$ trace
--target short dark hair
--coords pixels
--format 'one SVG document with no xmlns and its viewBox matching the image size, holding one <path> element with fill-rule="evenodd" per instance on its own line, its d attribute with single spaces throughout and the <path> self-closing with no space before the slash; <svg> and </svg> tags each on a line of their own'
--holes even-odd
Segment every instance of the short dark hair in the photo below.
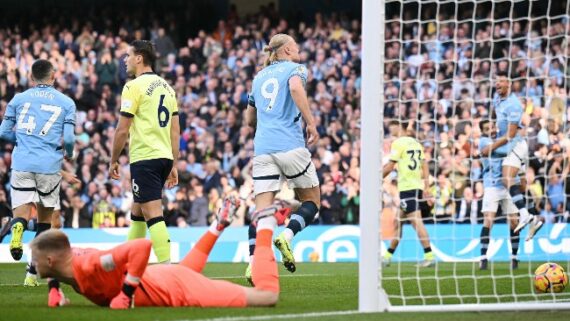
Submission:
<svg viewBox="0 0 570 321">
<path fill-rule="evenodd" d="M 156 53 L 154 45 L 151 41 L 145 40 L 134 40 L 131 44 L 134 53 L 143 57 L 143 63 L 145 66 L 149 66 L 153 67 L 155 63 L 156 57 Z"/>
<path fill-rule="evenodd" d="M 497 71 L 496 73 L 496 77 L 505 77 L 509 78 L 508 72 L 506 71 Z"/>
<path fill-rule="evenodd" d="M 394 120 L 390 120 L 388 126 L 400 126 L 404 128 L 407 128 L 408 121 L 393 119 Z"/>
<path fill-rule="evenodd" d="M 488 119 L 484 119 L 480 121 L 479 126 L 480 130 L 482 131 L 485 129 L 483 129 L 485 125 L 490 124 L 490 120 Z"/>
<path fill-rule="evenodd" d="M 43 81 L 47 80 L 51 73 L 54 69 L 53 65 L 47 60 L 43 59 L 39 59 L 34 62 L 31 68 L 32 74 L 33 79 L 36 81 Z"/>
</svg>

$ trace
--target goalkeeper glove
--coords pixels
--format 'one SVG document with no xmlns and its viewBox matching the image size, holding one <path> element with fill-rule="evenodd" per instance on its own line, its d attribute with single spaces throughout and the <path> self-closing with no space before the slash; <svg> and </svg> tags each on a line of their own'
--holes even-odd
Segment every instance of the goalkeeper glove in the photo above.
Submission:
<svg viewBox="0 0 570 321">
<path fill-rule="evenodd" d="M 62 290 L 60 289 L 55 288 L 51 288 L 48 295 L 48 306 L 51 307 L 57 307 L 66 305 L 70 303 L 69 299 L 67 299 L 64 295 Z"/>
<path fill-rule="evenodd" d="M 110 304 L 110 308 L 115 309 L 123 309 L 134 308 L 134 293 L 136 289 L 136 286 L 130 285 L 124 282 L 121 292 L 112 300 Z"/>
</svg>

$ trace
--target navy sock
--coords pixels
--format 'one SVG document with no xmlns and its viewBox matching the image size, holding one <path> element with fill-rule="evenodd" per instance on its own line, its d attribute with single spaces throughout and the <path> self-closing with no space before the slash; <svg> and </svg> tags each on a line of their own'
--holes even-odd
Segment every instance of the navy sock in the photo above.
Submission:
<svg viewBox="0 0 570 321">
<path fill-rule="evenodd" d="M 292 229 L 294 235 L 295 235 L 313 222 L 314 219 L 319 210 L 319 209 L 315 203 L 311 201 L 304 201 L 298 211 L 290 216 L 291 218 L 286 228 Z"/>
<path fill-rule="evenodd" d="M 249 248 L 249 252 L 250 256 L 253 256 L 254 254 L 255 248 L 256 234 L 257 236 L 256 227 L 252 224 L 250 224 L 248 231 Z"/>
<path fill-rule="evenodd" d="M 517 233 L 514 232 L 514 229 L 510 229 L 510 238 L 512 251 L 512 255 L 515 256 L 518 254 L 519 245 L 520 237 L 520 231 Z"/>
<path fill-rule="evenodd" d="M 489 239 L 490 229 L 487 227 L 483 227 L 481 231 L 480 240 L 481 238 L 481 255 L 484 256 L 487 254 L 488 247 L 490 239 L 489 241 Z"/>
</svg>

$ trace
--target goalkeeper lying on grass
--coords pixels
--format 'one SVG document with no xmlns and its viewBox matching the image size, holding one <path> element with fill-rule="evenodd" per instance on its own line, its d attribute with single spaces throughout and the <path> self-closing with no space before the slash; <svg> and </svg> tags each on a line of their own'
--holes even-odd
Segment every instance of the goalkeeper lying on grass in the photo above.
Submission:
<svg viewBox="0 0 570 321">
<path fill-rule="evenodd" d="M 79 293 L 97 305 L 108 306 L 114 309 L 124 309 L 135 306 L 164 306 L 181 307 L 185 306 L 212 307 L 272 306 L 276 304 L 279 296 L 279 280 L 276 262 L 271 248 L 273 232 L 278 224 L 282 224 L 291 211 L 283 203 L 255 212 L 252 218 L 257 224 L 257 245 L 253 267 L 255 288 L 244 287 L 227 281 L 210 279 L 201 274 L 209 254 L 222 231 L 231 223 L 239 203 L 232 198 L 225 200 L 216 220 L 184 259 L 178 265 L 148 265 L 151 248 L 151 241 L 144 239 L 133 240 L 107 251 L 71 248 L 68 238 L 63 232 L 56 230 L 46 231 L 31 242 L 32 256 L 39 274 L 43 278 L 55 278 L 70 285 Z M 48 304 L 53 307 L 68 303 L 60 289 L 51 286 L 49 294 Z"/>
</svg>

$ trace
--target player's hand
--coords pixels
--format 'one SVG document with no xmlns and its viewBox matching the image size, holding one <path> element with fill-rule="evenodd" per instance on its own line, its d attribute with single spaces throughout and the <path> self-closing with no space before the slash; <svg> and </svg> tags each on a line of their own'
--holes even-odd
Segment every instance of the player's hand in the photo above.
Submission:
<svg viewBox="0 0 570 321">
<path fill-rule="evenodd" d="M 310 146 L 315 145 L 319 138 L 318 130 L 317 132 L 316 126 L 312 125 L 308 125 L 306 126 L 307 138 L 307 144 Z"/>
<path fill-rule="evenodd" d="M 122 290 L 115 298 L 111 301 L 110 306 L 111 309 L 126 309 L 133 308 L 134 306 L 132 297 L 127 296 Z"/>
<path fill-rule="evenodd" d="M 120 179 L 120 166 L 118 162 L 114 162 L 110 164 L 109 171 L 109 177 L 116 180 Z"/>
<path fill-rule="evenodd" d="M 67 305 L 70 303 L 70 300 L 64 296 L 63 292 L 61 289 L 53 288 L 49 290 L 48 299 L 48 306 L 51 307 L 57 307 Z"/>
<path fill-rule="evenodd" d="M 81 180 L 78 179 L 76 175 L 73 174 L 62 170 L 61 173 L 63 179 L 68 183 L 73 185 L 80 184 L 81 184 Z"/>
<path fill-rule="evenodd" d="M 174 167 L 173 167 L 167 179 L 166 184 L 167 188 L 172 188 L 178 184 L 178 173 L 176 168 Z"/>
</svg>

